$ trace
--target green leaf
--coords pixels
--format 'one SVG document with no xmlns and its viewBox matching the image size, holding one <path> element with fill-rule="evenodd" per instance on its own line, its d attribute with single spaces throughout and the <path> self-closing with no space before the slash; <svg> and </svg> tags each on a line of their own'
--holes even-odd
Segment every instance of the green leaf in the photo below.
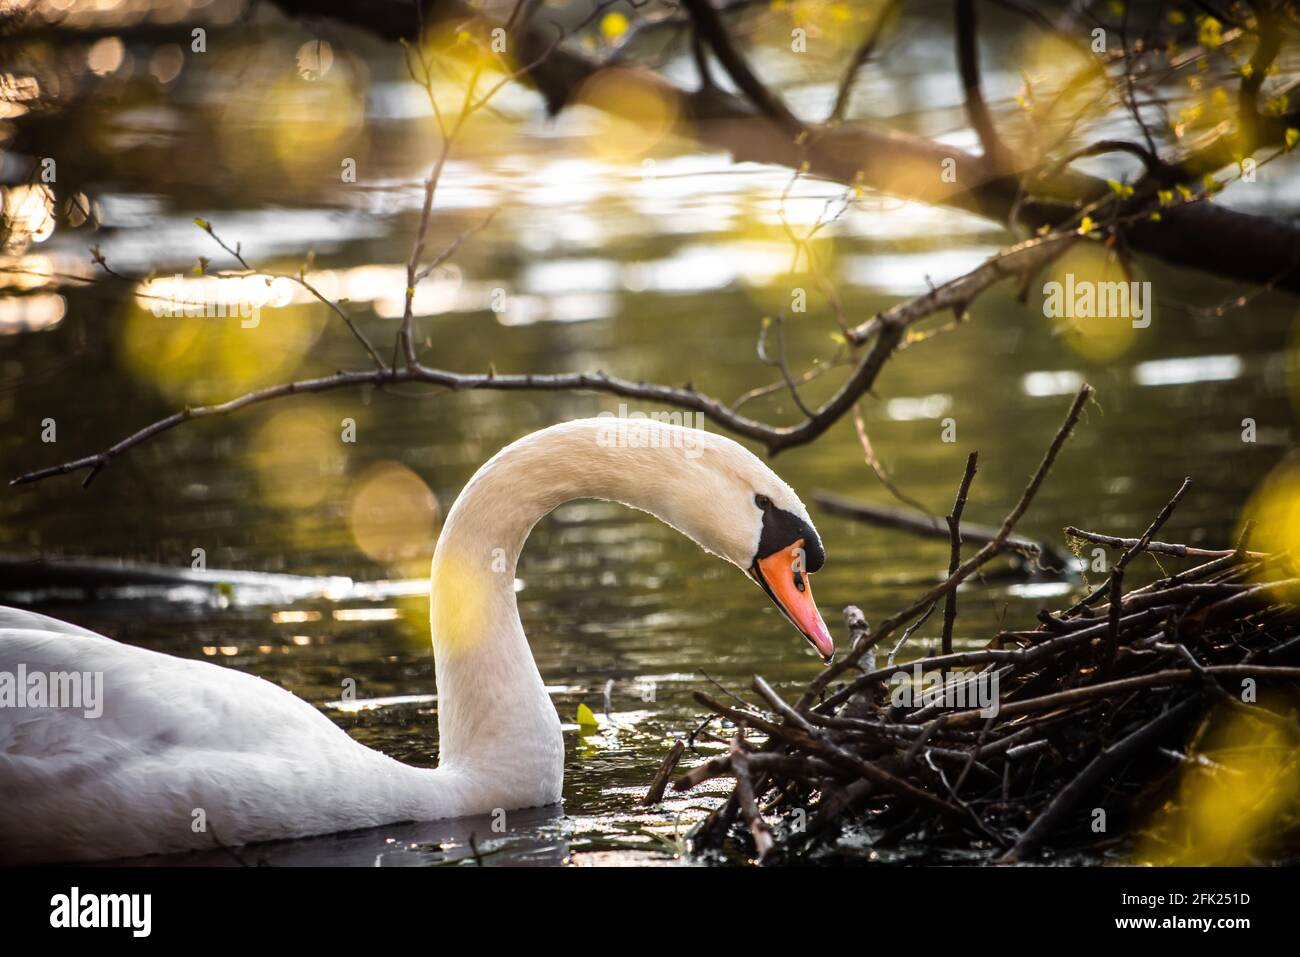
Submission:
<svg viewBox="0 0 1300 957">
<path fill-rule="evenodd" d="M 199 217 L 195 217 L 193 221 L 195 225 L 204 230 L 210 232 L 212 231 L 211 223 Z"/>
</svg>

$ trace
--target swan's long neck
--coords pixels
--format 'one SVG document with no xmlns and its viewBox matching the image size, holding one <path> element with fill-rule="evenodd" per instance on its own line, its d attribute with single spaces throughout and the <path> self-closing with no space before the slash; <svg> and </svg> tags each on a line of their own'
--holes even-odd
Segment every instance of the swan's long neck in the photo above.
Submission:
<svg viewBox="0 0 1300 957">
<path fill-rule="evenodd" d="M 611 419 L 590 419 L 566 423 L 533 434 L 502 450 L 473 476 L 447 516 L 432 563 L 431 620 L 439 703 L 440 763 L 517 788 L 532 777 L 552 793 L 539 803 L 558 800 L 564 753 L 557 714 L 546 693 L 520 623 L 514 589 L 516 562 L 528 534 L 538 520 L 561 503 L 577 498 L 604 498 L 651 512 L 680 530 L 707 527 L 709 460 L 702 433 L 665 426 L 651 428 L 642 447 L 630 448 L 611 437 Z"/>
</svg>

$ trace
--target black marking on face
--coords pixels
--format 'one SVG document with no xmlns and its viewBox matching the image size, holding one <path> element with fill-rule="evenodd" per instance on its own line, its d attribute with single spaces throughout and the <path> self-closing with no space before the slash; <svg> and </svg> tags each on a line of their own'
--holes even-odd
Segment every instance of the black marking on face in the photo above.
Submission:
<svg viewBox="0 0 1300 957">
<path fill-rule="evenodd" d="M 817 533 L 808 522 L 790 512 L 774 506 L 768 501 L 768 507 L 763 509 L 763 524 L 760 540 L 754 562 L 784 550 L 802 538 L 805 557 L 803 571 L 812 574 L 820 570 L 825 560 L 824 548 Z"/>
</svg>

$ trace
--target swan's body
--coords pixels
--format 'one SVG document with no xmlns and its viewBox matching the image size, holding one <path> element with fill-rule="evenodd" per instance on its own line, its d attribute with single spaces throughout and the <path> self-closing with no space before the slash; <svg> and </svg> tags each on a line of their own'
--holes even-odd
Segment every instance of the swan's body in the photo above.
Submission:
<svg viewBox="0 0 1300 957">
<path fill-rule="evenodd" d="M 649 511 L 706 547 L 750 572 L 825 656 L 831 642 L 801 575 L 821 567 L 821 546 L 796 495 L 769 469 L 735 442 L 712 434 L 641 420 L 629 433 L 622 420 L 588 418 L 539 431 L 502 450 L 471 479 L 447 517 L 432 561 L 431 618 L 439 708 L 440 765 L 434 770 L 410 767 L 357 743 L 310 704 L 269 682 L 228 668 L 135 648 L 35 613 L 0 608 L 0 673 L 102 673 L 102 715 L 88 718 L 82 708 L 0 708 L 0 863 L 104 859 L 321 834 L 408 820 L 429 820 L 551 804 L 561 799 L 564 752 L 560 723 L 537 670 L 519 619 L 513 588 L 516 560 L 533 524 L 558 505 L 578 497 L 604 498 Z M 793 585 L 780 563 L 797 552 Z"/>
</svg>

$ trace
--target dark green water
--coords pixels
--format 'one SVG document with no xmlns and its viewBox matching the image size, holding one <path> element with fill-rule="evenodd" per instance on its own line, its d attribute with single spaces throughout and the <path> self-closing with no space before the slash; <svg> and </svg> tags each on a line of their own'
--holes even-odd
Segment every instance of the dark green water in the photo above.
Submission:
<svg viewBox="0 0 1300 957">
<path fill-rule="evenodd" d="M 118 558 L 187 568 L 200 547 L 209 568 L 397 582 L 383 596 L 294 597 L 252 590 L 142 589 L 91 594 L 0 585 L 1 596 L 132 643 L 258 673 L 321 706 L 357 739 L 417 765 L 436 762 L 436 705 L 421 576 L 433 539 L 415 534 L 404 554 L 378 560 L 358 547 L 349 504 L 370 467 L 397 462 L 423 480 L 446 512 L 465 479 L 504 443 L 558 420 L 617 409 L 619 401 L 595 395 L 454 393 L 403 387 L 399 394 L 344 393 L 272 403 L 229 418 L 191 423 L 125 455 L 84 491 L 70 478 L 0 492 L 0 552 L 18 556 Z M 418 323 L 426 363 L 455 370 L 550 371 L 596 369 L 735 397 L 778 376 L 755 355 L 759 321 L 787 295 L 783 280 L 762 291 L 762 276 L 788 255 L 776 213 L 789 173 L 739 166 L 675 140 L 617 162 L 593 147 L 592 116 L 579 109 L 550 125 L 536 120 L 527 94 L 504 97 L 500 129 L 477 130 L 440 185 L 430 247 L 437 250 L 500 204 L 496 220 L 467 244 Z M 1291 444 L 1294 415 L 1284 370 L 1296 304 L 1268 294 L 1218 319 L 1182 307 L 1212 305 L 1236 291 L 1214 280 L 1142 262 L 1159 303 L 1153 322 L 1106 361 L 1090 360 L 1053 333 L 1034 296 L 1022 307 L 1002 288 L 977 301 L 968 324 L 898 355 L 863 408 L 871 441 L 901 487 L 940 515 L 947 509 L 969 449 L 982 457 L 967 516 L 994 524 L 1014 501 L 1064 413 L 1076 378 L 1096 385 L 1099 394 L 1020 531 L 1060 542 L 1064 524 L 1135 536 L 1187 475 L 1196 482 L 1164 537 L 1219 547 L 1230 541 L 1247 497 Z M 11 251 L 5 263 L 84 272 L 93 243 L 123 272 L 187 273 L 201 254 L 217 269 L 234 266 L 190 220 L 202 216 L 260 267 L 294 270 L 306 255 L 347 289 L 364 332 L 388 346 L 396 324 L 384 299 L 398 301 L 432 139 L 431 124 L 392 51 L 360 41 L 333 65 L 353 99 L 328 111 L 345 118 L 326 138 L 311 132 L 324 114 L 293 62 L 306 33 L 234 30 L 166 86 L 147 80 L 151 46 L 128 47 L 130 63 L 88 85 L 49 131 L 68 178 L 98 203 L 102 230 L 58 228 L 49 240 Z M 648 812 L 638 800 L 670 742 L 698 723 L 693 689 L 746 688 L 755 672 L 792 693 L 819 665 L 754 585 L 649 518 L 602 503 L 574 503 L 540 523 L 521 559 L 519 605 L 540 668 L 569 727 L 564 811 L 518 822 L 506 837 L 474 824 L 486 860 L 591 863 L 674 859 L 675 839 L 716 802 L 707 788 Z M 89 453 L 189 401 L 221 399 L 254 384 L 366 365 L 352 338 L 317 305 L 266 311 L 258 328 L 231 332 L 231 320 L 156 319 L 134 303 L 131 284 L 55 282 L 22 293 L 63 296 L 66 315 L 53 327 L 0 335 L 0 460 L 7 475 Z M 867 195 L 831 227 L 834 279 L 852 321 L 970 268 L 1008 236 L 975 219 Z M 853 602 L 877 620 L 907 602 L 946 565 L 946 545 L 862 527 L 811 508 L 829 554 L 816 595 L 841 645 L 840 608 Z M 817 488 L 887 504 L 846 419 L 816 444 L 784 453 L 774 465 L 809 502 Z M 355 860 L 429 864 L 468 858 L 467 829 L 426 828 L 279 848 L 270 859 Z M 957 127 L 951 76 L 926 67 L 943 59 L 913 30 L 918 55 L 872 108 L 880 116 L 928 107 L 907 121 L 935 132 Z M 958 640 L 972 645 L 1060 600 L 1060 589 L 978 582 L 962 590 Z M 830 311 L 818 299 L 786 328 L 795 367 L 834 352 Z M 795 188 L 786 215 L 809 224 L 838 188 L 807 182 Z M 1276 207 L 1288 196 L 1281 165 L 1238 201 Z M 790 399 L 777 394 L 746 407 L 771 422 L 793 421 Z M 168 323 L 227 323 L 182 349 Z M 582 735 L 572 721 L 581 702 L 603 718 L 598 732 Z M 406 695 L 416 699 L 337 709 L 346 678 L 363 703 Z M 357 184 L 338 182 L 339 156 L 359 159 Z M 505 289 L 513 306 L 501 317 L 486 305 L 491 289 Z M 830 394 L 840 369 L 807 388 L 810 401 Z M 914 638 L 914 652 L 937 642 L 937 618 Z M 292 423 L 333 437 L 305 448 Z M 338 442 L 341 419 L 357 421 L 356 443 Z M 1258 442 L 1240 440 L 1245 417 L 1257 420 Z M 44 419 L 57 421 L 57 443 L 41 443 Z M 956 420 L 956 442 L 941 441 L 941 419 Z"/>
</svg>

